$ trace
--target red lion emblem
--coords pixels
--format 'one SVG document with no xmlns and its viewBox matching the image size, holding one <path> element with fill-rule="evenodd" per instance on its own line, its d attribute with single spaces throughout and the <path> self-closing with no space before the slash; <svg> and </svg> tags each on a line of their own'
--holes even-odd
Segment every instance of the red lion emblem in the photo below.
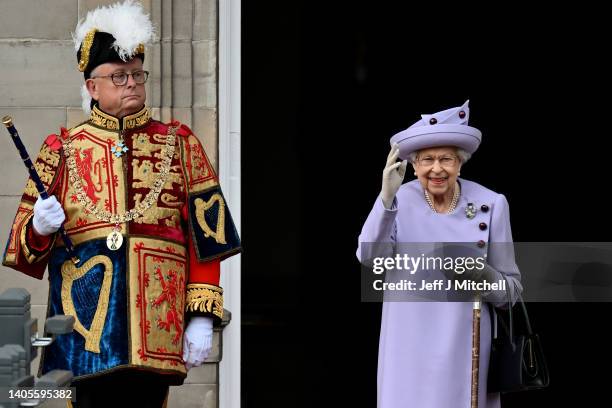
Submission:
<svg viewBox="0 0 612 408">
<path fill-rule="evenodd" d="M 158 308 L 164 302 L 168 302 L 168 309 L 166 313 L 166 320 L 164 321 L 162 317 L 158 315 L 157 322 L 158 328 L 165 329 L 168 333 L 173 325 L 176 332 L 173 338 L 172 343 L 176 345 L 181 338 L 183 332 L 182 327 L 183 320 L 182 311 L 179 313 L 176 308 L 177 293 L 183 286 L 183 279 L 178 280 L 176 271 L 171 270 L 168 272 L 168 281 L 165 280 L 160 267 L 158 266 L 155 271 L 155 273 L 162 286 L 162 293 L 152 302 L 152 306 Z"/>
<path fill-rule="evenodd" d="M 80 149 L 76 149 L 75 159 L 78 171 L 81 176 L 84 180 L 86 185 L 84 187 L 86 193 L 95 205 L 99 199 L 95 193 L 102 191 L 102 173 L 100 167 L 101 166 L 99 160 L 93 165 L 93 148 L 89 148 L 82 151 Z M 98 186 L 97 188 L 92 178 L 92 168 L 94 175 L 98 175 Z"/>
</svg>

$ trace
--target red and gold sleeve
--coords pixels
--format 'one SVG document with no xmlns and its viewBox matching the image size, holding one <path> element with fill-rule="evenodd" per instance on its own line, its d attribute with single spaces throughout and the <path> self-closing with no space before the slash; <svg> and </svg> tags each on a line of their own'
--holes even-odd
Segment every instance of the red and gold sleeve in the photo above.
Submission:
<svg viewBox="0 0 612 408">
<path fill-rule="evenodd" d="M 47 263 L 50 251 L 55 241 L 57 233 L 45 238 L 35 234 L 32 225 L 33 211 L 34 205 L 39 195 L 34 182 L 30 177 L 27 182 L 18 207 L 3 256 L 2 264 L 38 279 L 42 279 Z M 56 135 L 50 135 L 43 144 L 34 163 L 36 170 L 48 193 L 53 194 L 60 182 L 63 169 L 63 162 L 61 152 L 61 143 Z"/>
<path fill-rule="evenodd" d="M 187 187 L 187 198 L 183 213 L 189 227 L 190 270 L 186 291 L 186 312 L 222 319 L 223 314 L 223 289 L 219 286 L 220 272 L 220 261 L 241 251 L 240 240 L 219 184 L 218 179 L 200 142 L 187 126 L 183 125 L 178 133 L 181 153 L 181 159 Z"/>
</svg>

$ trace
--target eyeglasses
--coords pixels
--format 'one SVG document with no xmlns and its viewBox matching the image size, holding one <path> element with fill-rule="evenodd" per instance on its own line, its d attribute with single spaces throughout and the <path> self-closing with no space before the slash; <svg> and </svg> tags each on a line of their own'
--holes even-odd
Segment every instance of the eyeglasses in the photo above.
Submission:
<svg viewBox="0 0 612 408">
<path fill-rule="evenodd" d="M 128 78 L 131 75 L 133 79 L 136 84 L 142 84 L 146 83 L 149 75 L 148 71 L 141 70 L 130 73 L 122 72 L 116 72 L 110 75 L 102 76 L 91 77 L 91 79 L 100 78 L 111 78 L 114 85 L 119 86 L 123 86 L 127 84 Z"/>
<path fill-rule="evenodd" d="M 458 157 L 450 155 L 445 155 L 440 157 L 436 157 L 427 155 L 428 156 L 421 157 L 416 159 L 419 165 L 425 167 L 429 167 L 433 166 L 436 160 L 440 163 L 440 166 L 447 168 L 451 168 L 455 166 L 458 162 Z"/>
</svg>

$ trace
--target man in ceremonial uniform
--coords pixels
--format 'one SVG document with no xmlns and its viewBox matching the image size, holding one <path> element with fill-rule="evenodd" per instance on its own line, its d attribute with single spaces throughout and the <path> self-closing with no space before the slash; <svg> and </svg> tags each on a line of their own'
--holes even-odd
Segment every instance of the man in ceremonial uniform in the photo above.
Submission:
<svg viewBox="0 0 612 408">
<path fill-rule="evenodd" d="M 170 385 L 181 385 L 189 368 L 202 364 L 211 348 L 213 322 L 221 320 L 223 312 L 223 292 L 219 285 L 220 261 L 240 251 L 240 241 L 215 174 L 200 142 L 188 127 L 177 122 L 165 124 L 152 119 L 145 103 L 145 88 L 148 72 L 143 70 L 145 48 L 153 39 L 153 26 L 139 3 L 127 2 L 93 10 L 79 24 L 74 35 L 79 70 L 84 73 L 83 108 L 90 114 L 89 121 L 47 137 L 34 164 L 51 198 L 42 200 L 30 178 L 20 202 L 3 259 L 3 264 L 41 280 L 47 265 L 49 270 L 48 316 L 63 314 L 75 316 L 74 333 L 59 336 L 45 351 L 41 360 L 41 374 L 56 369 L 70 370 L 74 373 L 78 407 L 105 406 L 112 400 L 141 407 L 161 407 Z M 56 232 L 62 224 L 73 242 L 78 264 L 71 260 Z"/>
</svg>

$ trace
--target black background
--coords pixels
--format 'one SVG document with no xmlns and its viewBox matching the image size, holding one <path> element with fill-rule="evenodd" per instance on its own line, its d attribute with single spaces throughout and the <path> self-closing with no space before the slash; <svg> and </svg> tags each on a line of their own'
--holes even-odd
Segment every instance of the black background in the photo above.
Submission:
<svg viewBox="0 0 612 408">
<path fill-rule="evenodd" d="M 474 157 L 462 168 L 461 175 L 505 195 L 509 201 L 514 241 L 611 241 L 608 191 L 610 183 L 609 118 L 609 35 L 604 33 L 603 12 L 585 4 L 539 8 L 514 2 L 492 8 L 396 2 L 242 2 L 242 142 L 243 336 L 242 341 L 243 407 L 270 407 L 335 406 L 340 403 L 373 408 L 376 403 L 376 374 L 381 305 L 360 303 L 359 265 L 355 256 L 360 229 L 377 195 L 390 137 L 419 119 L 419 115 L 457 106 L 470 99 L 470 124 L 483 131 L 483 142 Z M 608 326 L 611 305 L 602 303 L 528 304 L 534 328 L 540 333 L 551 370 L 551 385 L 548 389 L 503 397 L 503 407 L 592 406 L 606 401 L 612 351 Z"/>
</svg>

